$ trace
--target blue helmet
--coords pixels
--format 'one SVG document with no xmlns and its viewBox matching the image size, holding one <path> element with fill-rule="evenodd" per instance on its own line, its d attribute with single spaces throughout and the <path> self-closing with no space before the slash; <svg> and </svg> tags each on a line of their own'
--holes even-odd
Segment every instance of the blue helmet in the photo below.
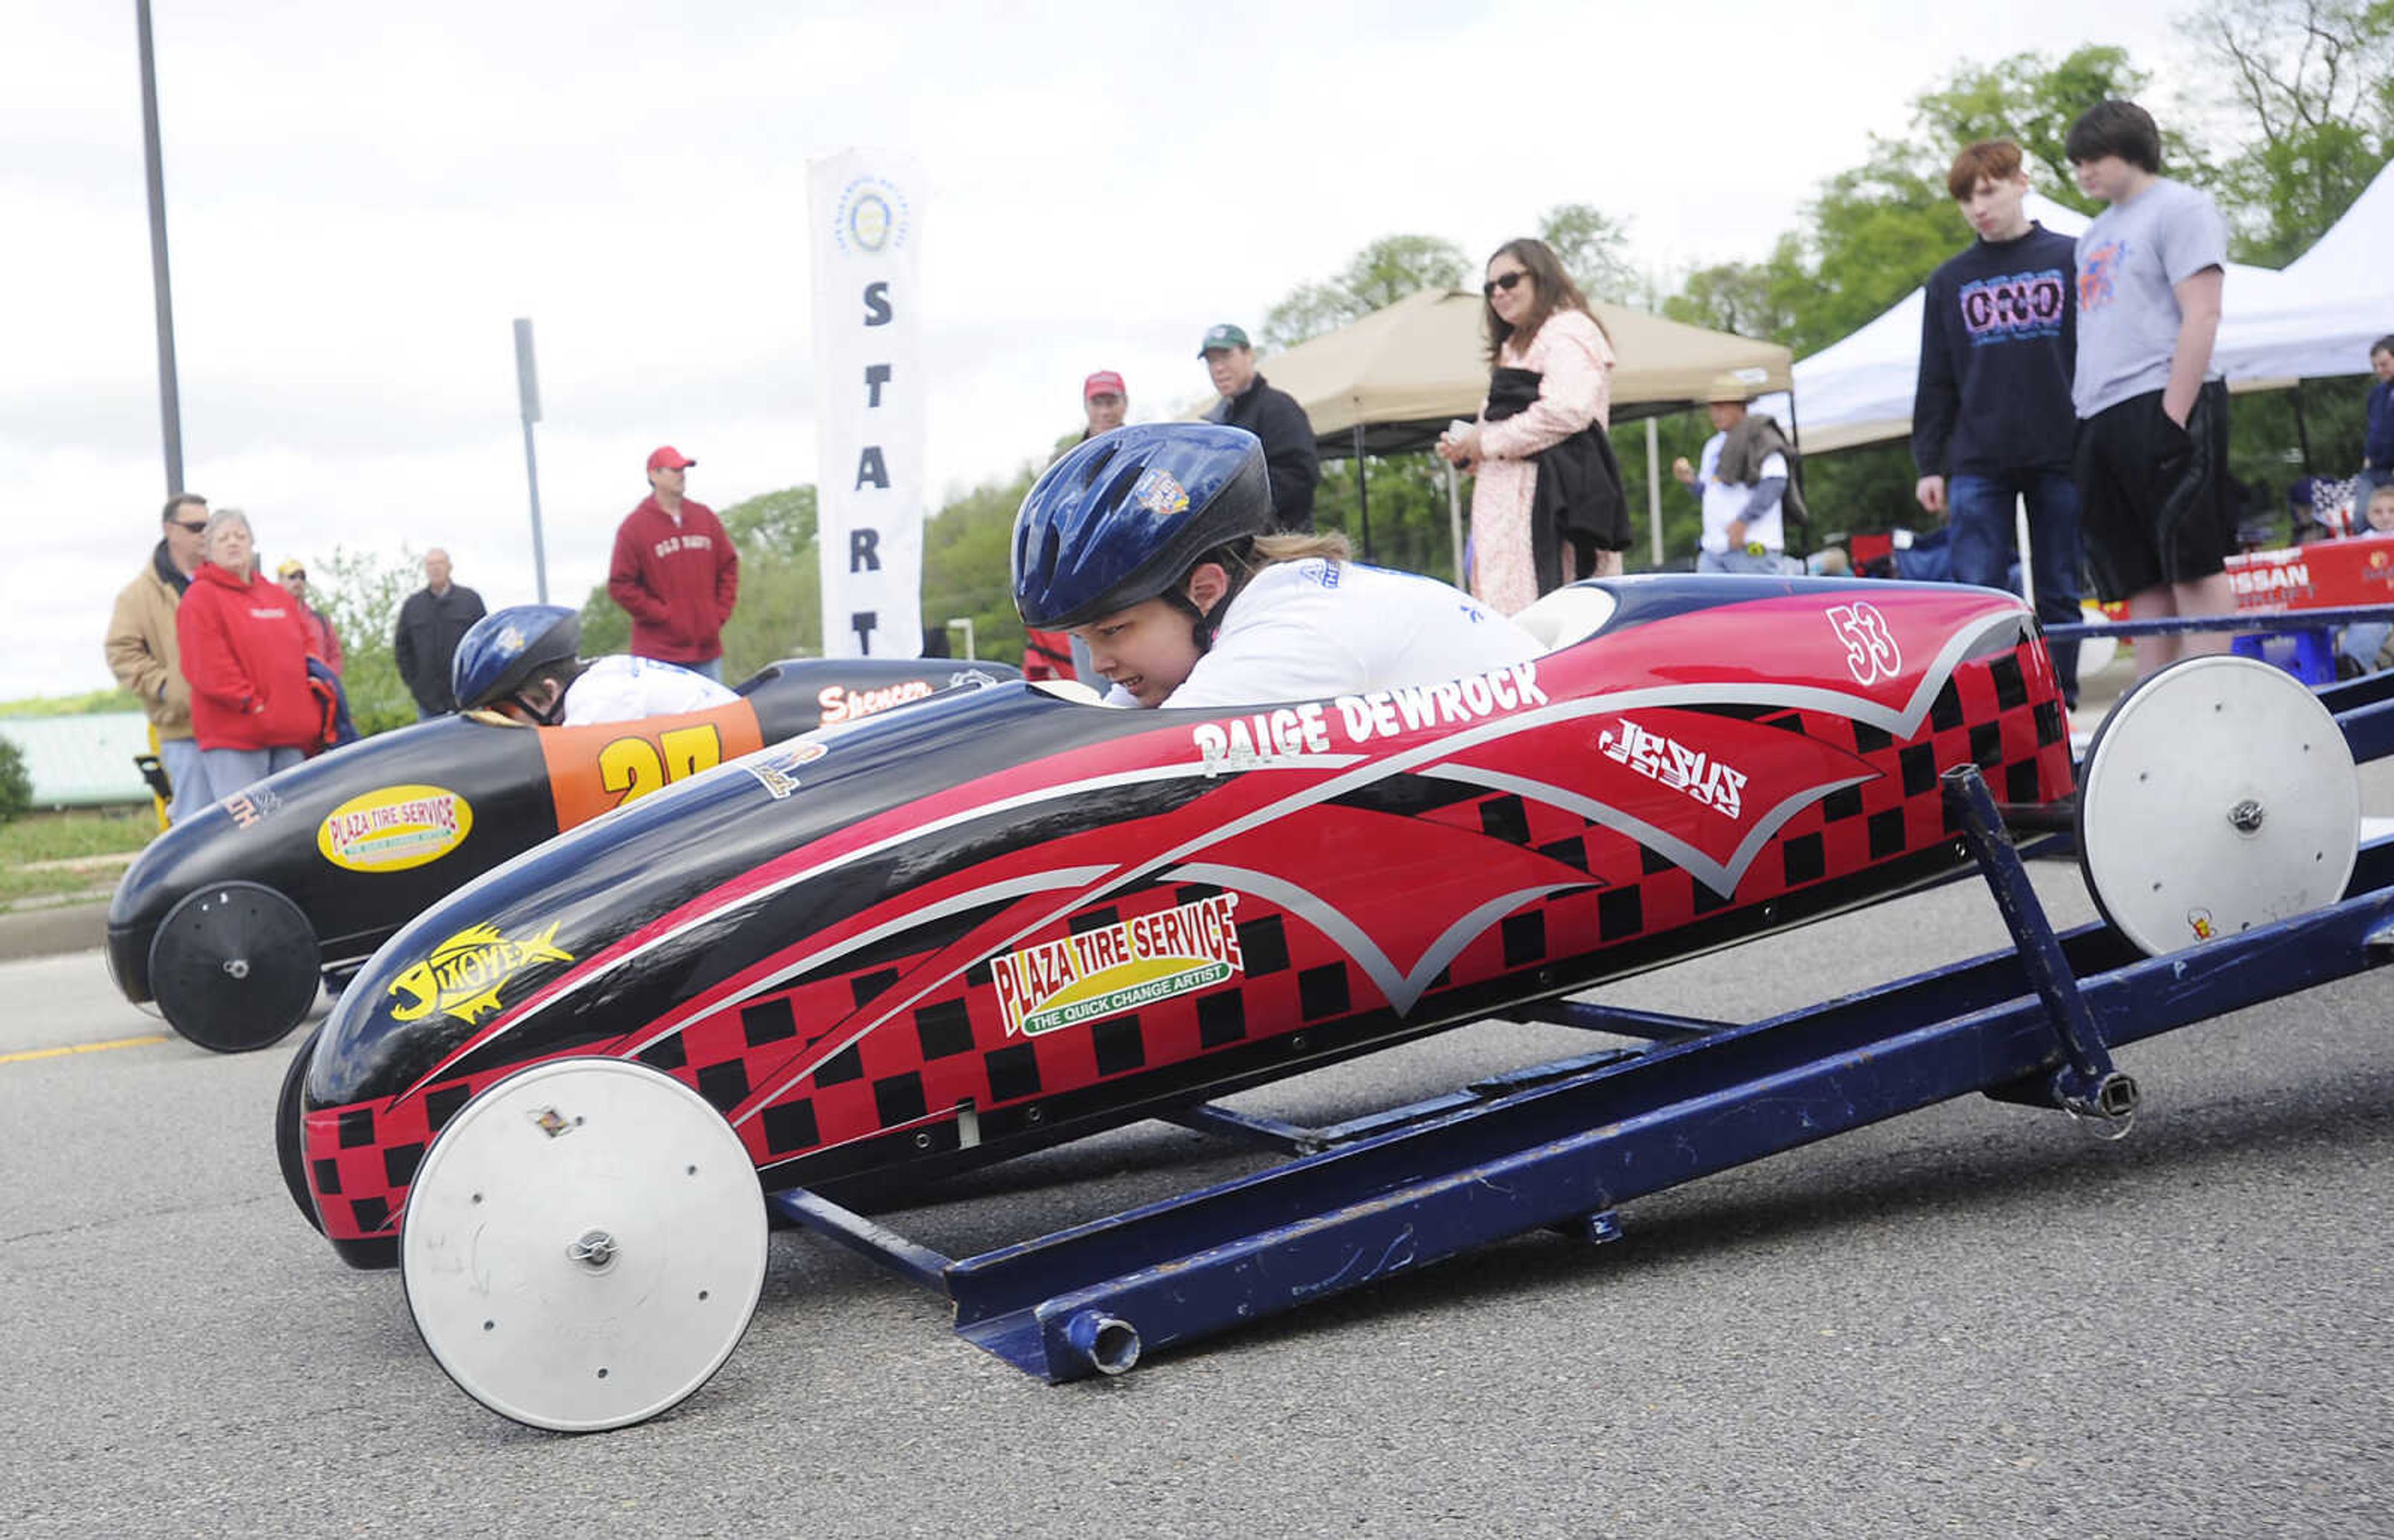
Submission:
<svg viewBox="0 0 2394 1540">
<path fill-rule="evenodd" d="M 1016 517 L 1011 577 L 1018 610 L 1027 625 L 1041 629 L 1068 629 L 1167 592 L 1198 559 L 1220 546 L 1276 529 L 1262 443 L 1245 429 L 1210 424 L 1165 423 L 1122 428 L 1086 441 L 1065 454 L 1033 486 Z"/>
<path fill-rule="evenodd" d="M 510 605 L 480 619 L 461 638 L 452 661 L 452 688 L 460 710 L 486 707 L 518 691 L 542 668 L 576 660 L 579 637 L 579 613 L 560 605 Z"/>
</svg>

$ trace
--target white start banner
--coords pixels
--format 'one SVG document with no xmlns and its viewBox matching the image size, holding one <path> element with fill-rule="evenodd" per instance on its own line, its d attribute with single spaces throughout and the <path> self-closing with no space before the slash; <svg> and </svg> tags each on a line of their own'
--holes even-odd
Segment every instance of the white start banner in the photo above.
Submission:
<svg viewBox="0 0 2394 1540">
<path fill-rule="evenodd" d="M 926 390 L 919 349 L 921 177 L 912 161 L 886 151 L 850 150 L 809 162 L 817 398 L 820 446 L 818 482 L 823 656 L 915 657 L 922 652 L 921 576 Z"/>
</svg>

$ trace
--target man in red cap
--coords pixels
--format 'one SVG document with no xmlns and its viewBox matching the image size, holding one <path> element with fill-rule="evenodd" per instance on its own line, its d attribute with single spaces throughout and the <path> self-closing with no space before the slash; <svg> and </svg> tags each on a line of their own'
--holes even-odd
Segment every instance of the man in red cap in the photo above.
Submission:
<svg viewBox="0 0 2394 1540">
<path fill-rule="evenodd" d="M 1125 420 L 1127 406 L 1126 388 L 1122 375 L 1115 371 L 1102 370 L 1088 375 L 1085 381 L 1084 393 L 1086 426 L 1082 441 L 1122 426 Z"/>
<path fill-rule="evenodd" d="M 631 654 L 674 664 L 720 681 L 723 675 L 721 632 L 734 610 L 738 586 L 738 558 L 730 539 L 711 508 L 683 496 L 687 468 L 697 463 L 669 445 L 654 450 L 646 464 L 652 493 L 624 520 L 616 534 L 608 586 L 610 596 L 632 619 Z"/>
<path fill-rule="evenodd" d="M 1085 648 L 1075 649 L 1071 638 L 1063 633 L 1026 628 L 1023 671 L 1027 679 L 1078 678 L 1080 666 L 1085 663 Z M 1118 371 L 1101 370 L 1086 375 L 1084 385 L 1085 428 L 1077 443 L 1124 426 L 1127 409 L 1126 385 Z"/>
</svg>

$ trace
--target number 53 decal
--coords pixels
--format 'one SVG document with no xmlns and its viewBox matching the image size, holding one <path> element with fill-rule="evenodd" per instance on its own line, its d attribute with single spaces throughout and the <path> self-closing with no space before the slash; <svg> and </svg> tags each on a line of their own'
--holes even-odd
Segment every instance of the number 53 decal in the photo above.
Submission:
<svg viewBox="0 0 2394 1540">
<path fill-rule="evenodd" d="M 1859 684 L 1867 686 L 1881 678 L 1892 678 L 1902 667 L 1900 649 L 1880 612 L 1868 602 L 1857 602 L 1850 605 L 1834 606 L 1825 611 L 1828 620 L 1846 651 L 1848 670 Z"/>
</svg>

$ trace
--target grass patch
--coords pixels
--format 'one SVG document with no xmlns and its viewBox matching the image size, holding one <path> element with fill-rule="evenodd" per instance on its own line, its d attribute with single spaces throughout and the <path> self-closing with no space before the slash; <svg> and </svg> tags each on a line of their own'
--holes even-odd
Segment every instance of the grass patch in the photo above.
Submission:
<svg viewBox="0 0 2394 1540">
<path fill-rule="evenodd" d="M 106 896 L 112 891 L 123 872 L 121 865 L 103 869 L 29 868 L 10 866 L 0 867 L 0 905 L 12 905 L 26 900 L 37 905 L 45 899 L 67 900 Z"/>
<path fill-rule="evenodd" d="M 111 854 L 131 854 L 143 849 L 158 831 L 151 809 L 145 808 L 31 813 L 0 824 L 0 874 L 23 875 L 14 870 L 32 862 Z M 73 874 L 33 874 L 38 875 Z"/>
<path fill-rule="evenodd" d="M 44 717 L 141 711 L 144 704 L 130 691 L 117 689 L 90 691 L 77 695 L 27 698 L 0 704 L 0 717 Z"/>
</svg>

